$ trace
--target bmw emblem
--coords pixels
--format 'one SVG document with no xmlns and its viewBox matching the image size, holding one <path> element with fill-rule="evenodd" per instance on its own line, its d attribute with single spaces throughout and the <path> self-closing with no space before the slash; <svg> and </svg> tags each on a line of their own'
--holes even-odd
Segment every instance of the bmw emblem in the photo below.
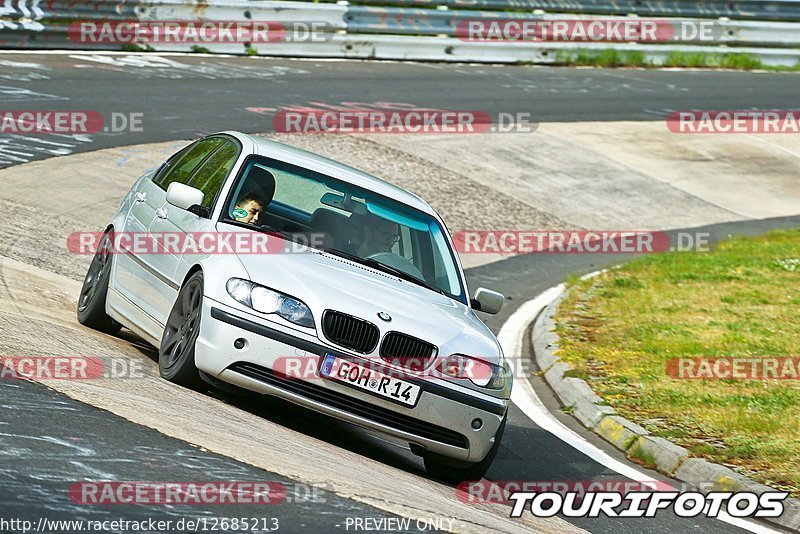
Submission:
<svg viewBox="0 0 800 534">
<path fill-rule="evenodd" d="M 388 322 L 392 320 L 391 316 L 387 313 L 382 311 L 383 312 L 380 312 L 376 315 L 382 320 Z"/>
</svg>

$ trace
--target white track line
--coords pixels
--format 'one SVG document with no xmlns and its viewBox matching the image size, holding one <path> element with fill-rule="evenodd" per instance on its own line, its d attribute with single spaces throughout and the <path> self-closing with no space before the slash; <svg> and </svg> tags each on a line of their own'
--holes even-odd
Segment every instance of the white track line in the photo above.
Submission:
<svg viewBox="0 0 800 534">
<path fill-rule="evenodd" d="M 529 418 L 541 428 L 609 469 L 625 477 L 643 484 L 654 485 L 653 477 L 647 475 L 634 467 L 613 458 L 556 419 L 547 409 L 539 398 L 526 378 L 518 378 L 514 384 L 511 397 L 512 402 Z M 507 358 L 512 362 L 521 362 L 522 354 L 523 337 L 529 325 L 542 309 L 560 295 L 565 288 L 563 283 L 546 291 L 520 306 L 503 325 L 497 337 Z M 758 534 L 769 533 L 780 534 L 778 531 L 747 520 L 732 517 L 721 512 L 717 519 L 733 526 Z M 660 487 L 666 490 L 664 483 L 660 483 Z"/>
</svg>

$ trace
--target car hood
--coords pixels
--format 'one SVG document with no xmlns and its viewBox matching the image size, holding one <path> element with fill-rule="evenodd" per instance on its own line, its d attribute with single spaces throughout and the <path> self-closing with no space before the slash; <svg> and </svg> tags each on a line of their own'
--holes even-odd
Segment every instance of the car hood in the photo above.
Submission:
<svg viewBox="0 0 800 534">
<path fill-rule="evenodd" d="M 239 254 L 238 256 L 253 282 L 257 283 L 299 299 L 308 305 L 314 316 L 319 336 L 323 337 L 320 324 L 323 311 L 328 309 L 337 311 L 372 322 L 380 329 L 381 336 L 390 331 L 402 332 L 437 345 L 441 356 L 457 353 L 480 357 L 497 364 L 501 358 L 500 348 L 493 334 L 469 307 L 448 297 L 392 275 L 329 253 L 313 249 L 305 249 L 297 252 L 262 255 L 256 254 Z M 378 312 L 389 313 L 391 321 L 380 320 Z"/>
</svg>

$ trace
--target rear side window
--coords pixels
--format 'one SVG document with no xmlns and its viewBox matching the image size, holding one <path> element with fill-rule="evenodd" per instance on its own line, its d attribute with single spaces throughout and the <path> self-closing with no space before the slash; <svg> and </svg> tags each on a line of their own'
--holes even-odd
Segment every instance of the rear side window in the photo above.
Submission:
<svg viewBox="0 0 800 534">
<path fill-rule="evenodd" d="M 233 141 L 226 141 L 223 145 L 216 150 L 202 165 L 187 184 L 200 190 L 204 193 L 204 197 L 202 207 L 210 208 L 237 159 L 239 154 L 239 148 Z"/>
<path fill-rule="evenodd" d="M 187 184 L 194 172 L 204 160 L 211 153 L 225 141 L 223 138 L 210 138 L 199 141 L 191 146 L 168 163 L 166 167 L 154 181 L 155 184 L 166 190 L 171 182 L 176 182 Z"/>
</svg>

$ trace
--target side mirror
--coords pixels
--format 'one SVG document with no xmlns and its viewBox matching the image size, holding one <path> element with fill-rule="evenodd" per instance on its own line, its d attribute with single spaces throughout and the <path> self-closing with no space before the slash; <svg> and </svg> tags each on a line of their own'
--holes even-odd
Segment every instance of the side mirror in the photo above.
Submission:
<svg viewBox="0 0 800 534">
<path fill-rule="evenodd" d="M 504 294 L 481 287 L 476 290 L 475 295 L 471 302 L 473 308 L 488 314 L 497 314 L 502 308 L 505 299 Z"/>
<path fill-rule="evenodd" d="M 190 211 L 193 206 L 201 206 L 204 198 L 204 193 L 198 189 L 177 182 L 173 182 L 168 187 L 166 194 L 166 201 L 170 204 L 185 210 Z"/>
</svg>

